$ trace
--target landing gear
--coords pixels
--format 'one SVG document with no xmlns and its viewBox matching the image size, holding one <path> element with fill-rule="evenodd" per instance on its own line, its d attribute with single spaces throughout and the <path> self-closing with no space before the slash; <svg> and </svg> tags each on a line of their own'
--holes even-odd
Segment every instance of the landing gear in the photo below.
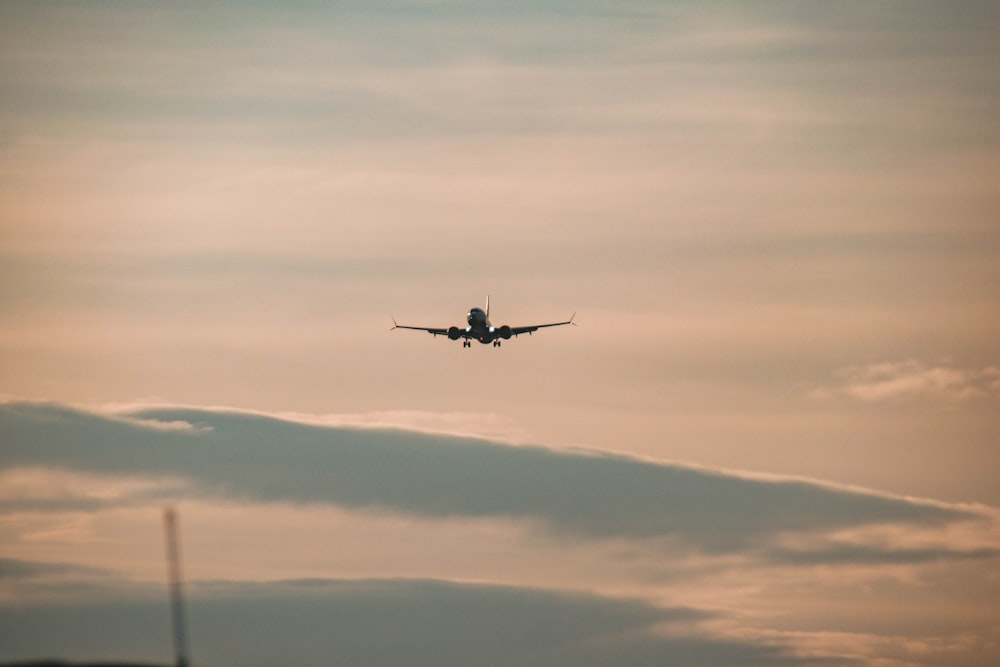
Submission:
<svg viewBox="0 0 1000 667">
<path fill-rule="evenodd" d="M 493 341 L 493 346 L 496 347 L 500 347 L 501 345 L 501 341 L 498 339 Z"/>
<path fill-rule="evenodd" d="M 471 347 L 471 341 L 467 340 L 464 340 L 463 343 L 463 347 L 467 348 Z"/>
</svg>

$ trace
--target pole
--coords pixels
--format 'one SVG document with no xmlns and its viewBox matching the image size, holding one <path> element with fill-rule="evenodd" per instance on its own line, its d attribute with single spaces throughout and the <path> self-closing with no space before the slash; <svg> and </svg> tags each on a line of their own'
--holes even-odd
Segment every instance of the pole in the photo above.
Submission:
<svg viewBox="0 0 1000 667">
<path fill-rule="evenodd" d="M 171 507 L 166 507 L 163 512 L 163 518 L 165 533 L 168 564 L 168 581 L 176 667 L 189 667 L 187 652 L 183 602 L 183 595 L 178 536 L 177 531 L 177 512 Z"/>
</svg>

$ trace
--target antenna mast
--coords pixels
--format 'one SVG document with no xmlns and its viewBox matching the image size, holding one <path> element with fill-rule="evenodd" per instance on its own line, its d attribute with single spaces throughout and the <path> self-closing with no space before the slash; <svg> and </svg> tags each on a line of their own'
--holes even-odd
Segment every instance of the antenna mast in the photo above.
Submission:
<svg viewBox="0 0 1000 667">
<path fill-rule="evenodd" d="M 165 533 L 168 564 L 168 580 L 176 667 L 189 667 L 184 617 L 182 580 L 177 529 L 177 512 L 171 507 L 166 507 L 163 512 L 163 520 Z"/>
</svg>

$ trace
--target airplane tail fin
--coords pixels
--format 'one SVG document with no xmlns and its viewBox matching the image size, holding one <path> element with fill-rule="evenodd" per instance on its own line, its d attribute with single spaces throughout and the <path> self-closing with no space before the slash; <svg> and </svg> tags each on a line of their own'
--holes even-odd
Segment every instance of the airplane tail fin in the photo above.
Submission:
<svg viewBox="0 0 1000 667">
<path fill-rule="evenodd" d="M 487 295 L 486 300 L 486 314 L 487 318 L 489 318 L 490 312 L 490 299 L 489 295 Z"/>
</svg>

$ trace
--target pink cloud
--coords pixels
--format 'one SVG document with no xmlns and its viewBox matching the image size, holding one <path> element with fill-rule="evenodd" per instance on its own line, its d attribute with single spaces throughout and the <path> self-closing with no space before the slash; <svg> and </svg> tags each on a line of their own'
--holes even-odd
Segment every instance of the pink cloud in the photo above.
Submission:
<svg viewBox="0 0 1000 667">
<path fill-rule="evenodd" d="M 905 361 L 883 362 L 845 368 L 837 373 L 841 383 L 835 389 L 820 388 L 810 394 L 816 397 L 829 397 L 833 395 L 841 395 L 867 402 L 875 402 L 899 400 L 932 400 L 954 403 L 1000 395 L 1000 371 L 994 367 L 988 367 L 981 370 L 956 367 L 946 362 L 935 365 L 929 365 L 914 358 Z"/>
</svg>

